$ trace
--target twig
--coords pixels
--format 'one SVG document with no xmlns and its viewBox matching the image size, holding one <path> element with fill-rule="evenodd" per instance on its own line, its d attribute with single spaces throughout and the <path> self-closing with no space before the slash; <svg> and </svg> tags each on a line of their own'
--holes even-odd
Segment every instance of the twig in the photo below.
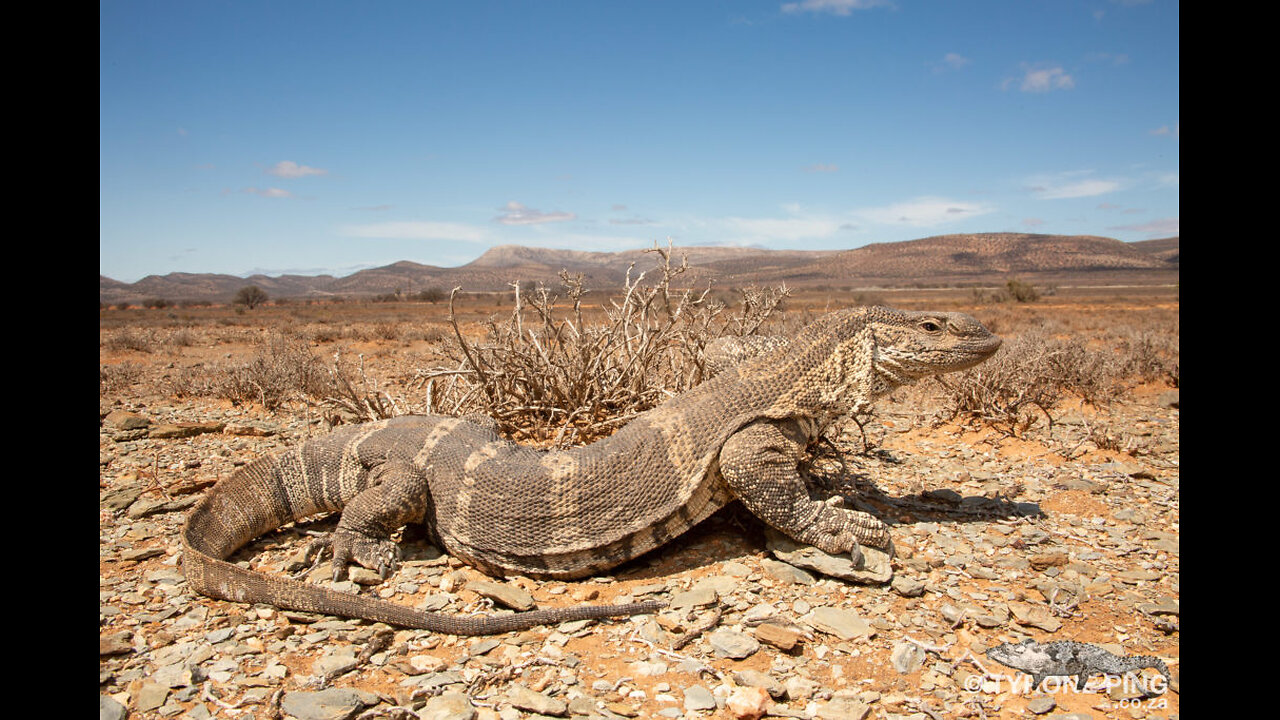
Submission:
<svg viewBox="0 0 1280 720">
<path fill-rule="evenodd" d="M 673 640 L 671 646 L 673 650 L 678 650 L 686 645 L 712 628 L 719 624 L 722 616 L 722 611 L 720 607 L 716 607 L 703 619 L 691 627 L 684 633 Z"/>
</svg>

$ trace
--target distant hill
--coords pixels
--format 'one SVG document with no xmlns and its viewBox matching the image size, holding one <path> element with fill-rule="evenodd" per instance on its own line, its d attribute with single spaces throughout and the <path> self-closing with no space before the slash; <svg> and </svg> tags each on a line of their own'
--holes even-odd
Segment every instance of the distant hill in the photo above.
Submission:
<svg viewBox="0 0 1280 720">
<path fill-rule="evenodd" d="M 696 246 L 675 248 L 675 260 L 687 258 L 690 268 L 685 277 L 696 282 L 711 278 L 721 287 L 754 284 L 822 285 L 850 287 L 1000 283 L 1013 275 L 1025 280 L 1065 284 L 1075 281 L 1150 284 L 1178 281 L 1178 237 L 1129 243 L 1105 237 L 998 233 L 935 236 L 903 242 L 873 244 L 845 251 L 802 251 L 755 248 Z M 640 249 L 609 253 L 497 245 L 466 265 L 448 268 L 403 261 L 341 277 L 288 275 L 281 276 L 174 273 L 147 276 L 135 283 L 125 283 L 100 275 L 100 302 L 114 304 L 148 299 L 229 301 L 240 287 L 256 284 L 274 298 L 365 296 L 401 291 L 412 293 L 433 287 L 446 291 L 458 285 L 468 291 L 501 291 L 516 281 L 555 282 L 561 269 L 583 274 L 589 288 L 619 288 L 633 262 L 632 276 L 652 269 L 656 259 Z"/>
</svg>

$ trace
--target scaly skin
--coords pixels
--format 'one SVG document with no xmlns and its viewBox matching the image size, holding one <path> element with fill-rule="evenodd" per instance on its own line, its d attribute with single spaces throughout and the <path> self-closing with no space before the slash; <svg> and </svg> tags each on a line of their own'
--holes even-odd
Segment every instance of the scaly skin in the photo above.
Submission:
<svg viewBox="0 0 1280 720">
<path fill-rule="evenodd" d="M 653 612 L 658 603 L 553 610 L 477 619 L 416 612 L 394 604 L 261 575 L 224 561 L 256 536 L 317 512 L 343 512 L 333 541 L 337 576 L 353 561 L 389 575 L 397 558 L 390 534 L 407 523 L 422 523 L 445 551 L 488 573 L 571 579 L 605 571 L 668 542 L 734 499 L 781 532 L 831 553 L 849 552 L 860 543 L 884 547 L 890 542 L 887 527 L 872 516 L 808 498 L 796 467 L 801 450 L 840 416 L 866 408 L 876 397 L 917 378 L 967 368 L 994 354 L 1001 341 L 966 314 L 910 313 L 884 308 L 855 308 L 825 315 L 793 339 L 721 370 L 715 377 L 640 416 L 608 438 L 583 447 L 551 452 L 521 447 L 499 436 L 492 426 L 455 418 L 414 415 L 345 428 L 251 465 L 214 487 L 193 511 L 183 532 L 184 566 L 193 589 L 215 597 L 362 618 L 456 634 L 485 634 L 569 619 Z"/>
</svg>

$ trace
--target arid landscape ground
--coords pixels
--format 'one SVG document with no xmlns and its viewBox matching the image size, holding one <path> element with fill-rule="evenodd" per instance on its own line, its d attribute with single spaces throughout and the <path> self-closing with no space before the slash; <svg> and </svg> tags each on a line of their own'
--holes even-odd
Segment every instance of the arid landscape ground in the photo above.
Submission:
<svg viewBox="0 0 1280 720">
<path fill-rule="evenodd" d="M 192 594 L 182 577 L 178 531 L 187 511 L 209 486 L 252 459 L 283 449 L 375 410 L 396 413 L 446 409 L 442 369 L 458 365 L 447 302 L 281 303 L 248 309 L 220 305 L 100 310 L 100 687 L 104 717 L 169 718 L 653 717 L 944 718 L 1078 717 L 1170 718 L 1179 716 L 1179 519 L 1178 298 L 1176 286 L 1061 288 L 1028 302 L 1001 301 L 972 289 L 793 292 L 766 327 L 786 331 L 829 309 L 865 303 L 969 312 L 1006 340 L 999 354 L 975 370 L 899 390 L 815 453 L 808 467 L 817 489 L 841 493 L 890 524 L 897 552 L 889 583 L 858 584 L 778 559 L 759 521 L 732 504 L 695 530 L 605 577 L 569 582 L 506 578 L 507 593 L 546 607 L 657 598 L 670 604 L 658 615 L 541 628 L 489 638 L 460 638 L 215 600 Z M 1107 687 L 1099 676 L 1082 691 L 1051 679 L 1039 693 L 1026 688 L 1028 677 L 985 657 L 988 647 L 1025 638 L 1090 642 L 1122 655 L 1154 655 L 1168 663 L 1172 679 L 1145 670 L 1141 680 Z M 399 572 L 385 583 L 361 575 L 344 587 L 409 606 L 452 613 L 489 612 L 503 607 L 481 574 L 410 537 Z M 325 576 L 325 566 L 298 569 L 297 553 L 335 521 L 321 517 L 261 538 L 233 558 L 263 572 Z M 461 297 L 454 308 L 463 334 L 481 343 L 485 318 L 511 312 L 509 297 L 495 294 Z M 292 363 L 318 368 L 326 389 L 309 392 L 281 376 Z"/>
</svg>

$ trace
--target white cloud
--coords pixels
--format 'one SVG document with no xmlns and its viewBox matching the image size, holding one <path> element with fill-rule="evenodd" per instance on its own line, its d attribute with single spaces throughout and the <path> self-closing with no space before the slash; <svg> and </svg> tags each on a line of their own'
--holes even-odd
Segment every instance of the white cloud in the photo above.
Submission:
<svg viewBox="0 0 1280 720">
<path fill-rule="evenodd" d="M 1116 66 L 1127 65 L 1130 61 L 1129 55 L 1122 53 L 1114 53 L 1102 51 L 1090 52 L 1085 55 L 1085 60 L 1089 62 L 1109 64 Z"/>
<path fill-rule="evenodd" d="M 717 221 L 724 229 L 738 236 L 744 236 L 750 240 L 764 240 L 796 241 L 804 239 L 829 237 L 839 231 L 842 221 L 832 218 L 812 217 L 758 218 L 727 217 Z"/>
<path fill-rule="evenodd" d="M 981 204 L 958 201 L 946 198 L 926 196 L 881 207 L 859 209 L 854 213 L 857 217 L 869 222 L 886 225 L 905 225 L 913 227 L 929 227 L 972 218 L 992 212 L 990 207 Z"/>
<path fill-rule="evenodd" d="M 556 211 L 544 212 L 527 207 L 515 201 L 510 201 L 501 210 L 503 214 L 495 217 L 493 221 L 508 225 L 524 225 L 570 221 L 576 219 L 576 215 L 572 213 Z"/>
<path fill-rule="evenodd" d="M 1028 184 L 1030 190 L 1040 199 L 1065 199 L 1098 196 L 1118 190 L 1125 184 L 1121 180 L 1085 177 L 1093 172 L 1092 171 L 1075 171 L 1046 176 L 1036 176 L 1029 179 Z"/>
<path fill-rule="evenodd" d="M 943 64 L 952 69 L 959 69 L 971 63 L 971 60 L 957 53 L 952 52 L 946 54 L 943 59 Z"/>
<path fill-rule="evenodd" d="M 1038 195 L 1043 199 L 1064 199 L 1095 196 L 1112 192 L 1120 188 L 1119 181 L 1100 179 L 1090 179 L 1061 185 L 1043 190 Z"/>
<path fill-rule="evenodd" d="M 1136 225 L 1112 226 L 1107 229 L 1114 230 L 1147 233 L 1154 238 L 1179 234 L 1179 218 L 1163 218 Z"/>
<path fill-rule="evenodd" d="M 460 223 L 421 221 L 394 221 L 361 225 L 353 225 L 342 228 L 341 234 L 350 237 L 410 240 L 448 240 L 478 242 L 489 239 L 489 233 L 484 229 L 476 226 Z"/>
<path fill-rule="evenodd" d="M 801 0 L 801 2 L 794 2 L 784 3 L 781 7 L 781 11 L 785 13 L 811 12 L 818 13 L 828 13 L 843 16 L 847 16 L 857 9 L 867 9 L 879 6 L 888 6 L 892 4 L 889 0 Z"/>
<path fill-rule="evenodd" d="M 1171 137 L 1175 139 L 1179 139 L 1180 129 L 1180 123 L 1175 123 L 1172 128 L 1166 125 L 1153 129 L 1148 133 L 1154 136 L 1164 136 Z"/>
<path fill-rule="evenodd" d="M 265 171 L 272 175 L 284 178 L 297 178 L 315 175 L 324 175 L 328 174 L 328 170 L 310 167 L 286 160 L 280 162 Z"/>
<path fill-rule="evenodd" d="M 267 188 L 247 187 L 241 189 L 240 193 L 258 195 L 263 197 L 274 198 L 291 198 L 293 194 L 286 190 L 279 188 Z"/>
<path fill-rule="evenodd" d="M 1020 91 L 1040 93 L 1073 88 L 1075 84 L 1073 77 L 1065 72 L 1061 66 L 1034 66 L 1023 64 L 1024 73 L 1020 80 L 1016 78 L 1006 79 L 1002 84 L 1002 89 L 1007 89 L 1017 82 Z"/>
</svg>

